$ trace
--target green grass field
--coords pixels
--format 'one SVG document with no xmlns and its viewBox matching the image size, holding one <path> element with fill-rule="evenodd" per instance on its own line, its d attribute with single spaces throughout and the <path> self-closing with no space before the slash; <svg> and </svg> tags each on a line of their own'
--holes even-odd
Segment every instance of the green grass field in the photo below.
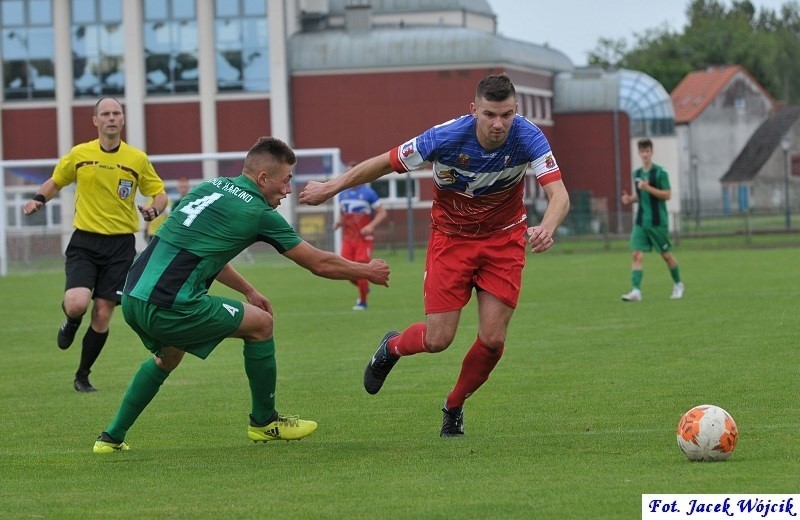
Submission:
<svg viewBox="0 0 800 520">
<path fill-rule="evenodd" d="M 800 321 L 800 256 L 797 249 L 753 250 L 676 250 L 687 288 L 684 300 L 670 301 L 671 281 L 661 259 L 652 254 L 645 257 L 644 302 L 623 304 L 618 296 L 630 288 L 628 252 L 566 254 L 555 251 L 529 258 L 520 305 L 511 324 L 505 354 L 490 380 L 465 406 L 465 439 L 440 439 L 441 404 L 477 331 L 474 303 L 465 310 L 456 342 L 444 353 L 402 359 L 379 394 L 370 397 L 361 386 L 363 368 L 384 333 L 422 319 L 421 287 L 422 253 L 410 264 L 402 251 L 387 258 L 392 264 L 391 288 L 373 288 L 368 312 L 351 312 L 356 290 L 346 282 L 322 280 L 279 258 L 239 269 L 270 298 L 276 310 L 279 411 L 319 421 L 319 429 L 304 441 L 254 444 L 245 437 L 250 400 L 238 341 L 226 340 L 206 362 L 188 356 L 128 434 L 129 452 L 99 457 L 90 451 L 95 438 L 113 417 L 125 388 L 147 353 L 117 312 L 108 343 L 91 376 L 98 393 L 79 395 L 71 387 L 84 327 L 72 349 L 62 352 L 55 345 L 64 275 L 58 272 L 0 278 L 4 362 L 0 370 L 0 400 L 3 404 L 0 432 L 0 518 L 250 518 L 258 516 L 304 518 L 640 518 L 642 493 L 796 493 L 800 453 L 797 411 Z M 676 445 L 675 429 L 682 412 L 704 402 L 727 408 L 739 425 L 740 437 L 735 454 L 725 463 L 689 463 Z"/>
</svg>

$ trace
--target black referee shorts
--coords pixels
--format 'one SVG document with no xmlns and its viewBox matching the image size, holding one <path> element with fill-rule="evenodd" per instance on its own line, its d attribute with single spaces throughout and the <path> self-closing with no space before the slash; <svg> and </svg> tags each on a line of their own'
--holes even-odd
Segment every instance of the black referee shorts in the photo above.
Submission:
<svg viewBox="0 0 800 520">
<path fill-rule="evenodd" d="M 75 229 L 66 250 L 66 262 L 65 266 L 66 278 L 65 290 L 80 287 L 87 288 L 93 291 L 93 298 L 100 298 L 120 303 L 122 291 L 127 274 L 136 254 L 134 234 L 116 235 L 104 235 Z"/>
</svg>

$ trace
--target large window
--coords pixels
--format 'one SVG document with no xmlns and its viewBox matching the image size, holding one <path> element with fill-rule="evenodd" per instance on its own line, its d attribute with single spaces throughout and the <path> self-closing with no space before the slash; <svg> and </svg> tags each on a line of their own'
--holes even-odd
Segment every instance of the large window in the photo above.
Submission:
<svg viewBox="0 0 800 520">
<path fill-rule="evenodd" d="M 669 95 L 661 84 L 651 77 L 641 72 L 626 70 L 619 70 L 619 92 L 620 108 L 629 114 L 631 121 L 630 133 L 633 137 L 672 135 L 674 131 L 674 110 L 672 101 Z"/>
<path fill-rule="evenodd" d="M 270 87 L 268 36 L 266 5 L 265 0 L 215 0 L 216 10 L 216 53 L 217 85 L 219 91 L 268 91 Z"/>
<path fill-rule="evenodd" d="M 195 6 L 195 0 L 144 0 L 144 38 L 146 70 L 146 85 L 148 94 L 196 93 L 199 89 L 198 66 L 198 39 Z"/>
<path fill-rule="evenodd" d="M 72 39 L 74 86 L 75 97 L 97 97 L 103 95 L 124 95 L 124 38 L 122 27 L 121 0 L 72 0 Z"/>
<path fill-rule="evenodd" d="M 2 27 L 2 39 L 0 43 L 3 65 L 3 94 L 5 100 L 24 99 L 54 99 L 55 95 L 54 38 L 51 0 L 0 0 L 0 27 Z"/>
</svg>

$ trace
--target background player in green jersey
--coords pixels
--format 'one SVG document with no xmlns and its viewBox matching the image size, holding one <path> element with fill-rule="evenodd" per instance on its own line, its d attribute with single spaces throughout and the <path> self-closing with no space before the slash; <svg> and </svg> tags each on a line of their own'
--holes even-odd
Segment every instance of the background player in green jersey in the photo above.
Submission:
<svg viewBox="0 0 800 520">
<path fill-rule="evenodd" d="M 291 191 L 292 167 L 296 162 L 295 153 L 283 141 L 270 137 L 260 137 L 245 157 L 242 175 L 235 178 L 217 178 L 202 182 L 187 194 L 159 229 L 129 271 L 122 297 L 123 316 L 154 356 L 142 364 L 126 392 L 114 419 L 98 438 L 92 450 L 96 453 L 111 453 L 130 449 L 124 440 L 129 429 L 186 353 L 205 359 L 224 338 L 231 337 L 244 339 L 244 363 L 252 398 L 252 407 L 247 435 L 252 441 L 287 440 L 300 439 L 312 433 L 318 426 L 315 422 L 282 415 L 275 410 L 276 370 L 271 303 L 228 263 L 248 246 L 260 241 L 268 243 L 286 257 L 320 277 L 351 280 L 366 279 L 375 284 L 388 286 L 389 266 L 382 260 L 376 259 L 366 263 L 351 262 L 333 253 L 320 250 L 303 241 L 275 209 Z M 241 293 L 248 302 L 208 294 L 208 287 L 215 280 Z"/>
<path fill-rule="evenodd" d="M 638 141 L 638 153 L 643 165 L 634 171 L 633 176 L 634 194 L 629 194 L 623 189 L 621 200 L 624 205 L 639 202 L 630 242 L 632 252 L 632 290 L 621 297 L 625 301 L 642 301 L 641 285 L 643 277 L 643 260 L 644 252 L 650 252 L 655 248 L 661 255 L 668 267 L 674 284 L 671 299 L 682 299 L 684 289 L 677 260 L 671 252 L 672 246 L 669 240 L 668 217 L 666 202 L 671 196 L 671 189 L 667 172 L 660 166 L 652 162 L 653 142 L 646 138 Z"/>
</svg>

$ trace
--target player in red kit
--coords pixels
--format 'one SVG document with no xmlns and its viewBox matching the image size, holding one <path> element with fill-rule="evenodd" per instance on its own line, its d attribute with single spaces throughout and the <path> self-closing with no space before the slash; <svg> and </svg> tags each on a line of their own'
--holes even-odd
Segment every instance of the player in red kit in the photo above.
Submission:
<svg viewBox="0 0 800 520">
<path fill-rule="evenodd" d="M 361 185 L 344 190 L 338 196 L 340 211 L 334 225 L 334 229 L 342 228 L 342 243 L 341 256 L 349 260 L 362 263 L 369 263 L 372 258 L 375 228 L 386 219 L 387 213 L 381 204 L 378 194 L 368 185 Z M 367 297 L 369 290 L 369 281 L 365 279 L 351 282 L 358 287 L 358 298 L 352 310 L 367 310 Z"/>
<path fill-rule="evenodd" d="M 414 323 L 401 332 L 387 332 L 365 369 L 364 386 L 368 393 L 375 394 L 380 390 L 389 372 L 401 357 L 425 352 L 434 353 L 447 349 L 455 337 L 462 310 L 475 290 L 478 303 L 479 333 L 464 358 L 458 379 L 445 399 L 440 437 L 458 437 L 464 434 L 463 403 L 486 381 L 503 354 L 508 326 L 518 300 L 527 246 L 534 253 L 543 253 L 551 247 L 556 230 L 569 210 L 569 197 L 556 161 L 546 137 L 537 126 L 518 114 L 515 87 L 506 74 L 489 75 L 479 82 L 469 114 L 435 126 L 388 152 L 364 161 L 340 177 L 323 182 L 310 182 L 299 196 L 299 203 L 318 205 L 347 188 L 372 181 L 392 172 L 407 172 L 431 164 L 435 183 L 424 283 L 425 322 Z M 528 227 L 523 198 L 524 178 L 529 164 L 548 199 L 548 206 L 539 224 Z"/>
</svg>

